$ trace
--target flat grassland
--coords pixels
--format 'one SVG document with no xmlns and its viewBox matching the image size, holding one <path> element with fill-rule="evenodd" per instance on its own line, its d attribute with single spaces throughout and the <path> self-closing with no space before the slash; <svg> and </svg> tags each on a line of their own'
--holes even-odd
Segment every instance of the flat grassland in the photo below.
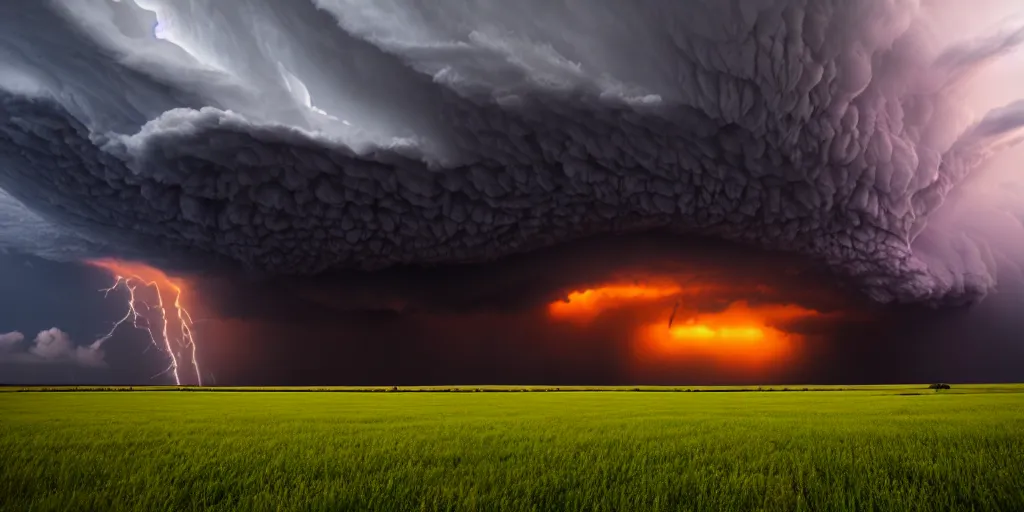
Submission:
<svg viewBox="0 0 1024 512">
<path fill-rule="evenodd" d="M 545 511 L 764 510 L 855 511 L 1024 510 L 1024 385 L 954 386 L 950 391 L 932 392 L 922 385 L 861 387 L 835 392 L 601 392 L 597 391 L 420 393 L 294 393 L 223 390 L 219 392 L 14 392 L 0 393 L 0 511 L 188 511 L 192 510 L 455 511 Z"/>
</svg>

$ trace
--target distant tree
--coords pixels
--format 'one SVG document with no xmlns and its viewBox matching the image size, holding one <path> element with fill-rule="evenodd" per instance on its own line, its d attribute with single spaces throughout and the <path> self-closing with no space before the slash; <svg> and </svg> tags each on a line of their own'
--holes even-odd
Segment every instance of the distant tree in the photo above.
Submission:
<svg viewBox="0 0 1024 512">
<path fill-rule="evenodd" d="M 934 383 L 929 386 L 929 389 L 933 389 L 937 391 L 942 390 L 946 390 L 951 389 L 951 385 L 944 383 Z"/>
</svg>

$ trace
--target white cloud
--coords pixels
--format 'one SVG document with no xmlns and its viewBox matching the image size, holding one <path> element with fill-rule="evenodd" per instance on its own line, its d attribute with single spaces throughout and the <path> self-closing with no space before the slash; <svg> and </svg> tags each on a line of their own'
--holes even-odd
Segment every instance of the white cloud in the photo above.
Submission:
<svg viewBox="0 0 1024 512">
<path fill-rule="evenodd" d="M 66 332 L 55 327 L 40 332 L 25 350 L 18 349 L 17 345 L 25 339 L 23 334 L 19 332 L 0 334 L 0 362 L 27 363 L 58 363 L 71 364 L 87 367 L 105 367 L 104 354 L 100 347 L 103 340 L 99 340 L 88 346 L 77 346 Z"/>
</svg>

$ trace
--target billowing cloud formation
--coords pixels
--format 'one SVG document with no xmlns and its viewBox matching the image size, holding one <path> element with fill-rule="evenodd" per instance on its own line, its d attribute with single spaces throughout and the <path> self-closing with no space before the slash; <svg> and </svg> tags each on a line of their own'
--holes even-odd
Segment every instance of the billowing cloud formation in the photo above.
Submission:
<svg viewBox="0 0 1024 512">
<path fill-rule="evenodd" d="M 12 332 L 0 334 L 0 352 L 4 352 L 14 349 L 12 348 L 24 340 L 24 335 L 20 332 L 16 331 Z"/>
<path fill-rule="evenodd" d="M 957 187 L 1016 137 L 1024 121 L 1024 105 L 1013 95 L 987 113 L 969 111 L 970 77 L 1024 41 L 1024 28 L 1015 26 L 955 41 L 933 30 L 951 2 L 850 0 L 643 1 L 611 6 L 571 1 L 438 0 L 430 2 L 327 0 L 224 2 L 193 0 L 21 0 L 0 5 L 0 190 L 0 244 L 60 257 L 105 255 L 191 260 L 195 254 L 275 274 L 313 273 L 336 268 L 373 269 L 397 265 L 485 261 L 598 233 L 653 229 L 702 234 L 810 255 L 853 278 L 874 298 L 884 301 L 954 301 L 974 299 L 993 288 L 1000 255 L 993 238 L 959 217 L 933 224 L 926 221 Z M 83 237 L 58 254 L 9 219 L 26 211 L 52 225 L 52 241 L 73 232 Z"/>
<path fill-rule="evenodd" d="M 33 363 L 65 363 L 74 364 L 86 367 L 105 367 L 104 352 L 100 349 L 104 340 L 100 340 L 88 346 L 78 346 L 73 342 L 68 334 L 57 328 L 52 328 L 47 330 L 39 332 L 35 339 L 26 347 L 19 346 L 25 338 L 21 332 L 12 332 L 0 335 L 0 362 Z"/>
</svg>

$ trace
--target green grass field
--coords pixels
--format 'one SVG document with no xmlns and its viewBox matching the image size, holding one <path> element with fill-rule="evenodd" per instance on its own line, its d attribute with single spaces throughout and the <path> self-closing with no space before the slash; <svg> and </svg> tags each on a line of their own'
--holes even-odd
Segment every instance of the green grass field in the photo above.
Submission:
<svg viewBox="0 0 1024 512">
<path fill-rule="evenodd" d="M 922 386 L 876 386 L 836 392 L 578 392 L 429 393 L 120 392 L 0 392 L 0 511 L 142 511 L 243 510 L 247 511 L 586 510 L 637 512 L 652 510 L 772 510 L 855 511 L 1024 510 L 1024 386 L 955 386 L 951 391 L 933 392 Z"/>
</svg>

